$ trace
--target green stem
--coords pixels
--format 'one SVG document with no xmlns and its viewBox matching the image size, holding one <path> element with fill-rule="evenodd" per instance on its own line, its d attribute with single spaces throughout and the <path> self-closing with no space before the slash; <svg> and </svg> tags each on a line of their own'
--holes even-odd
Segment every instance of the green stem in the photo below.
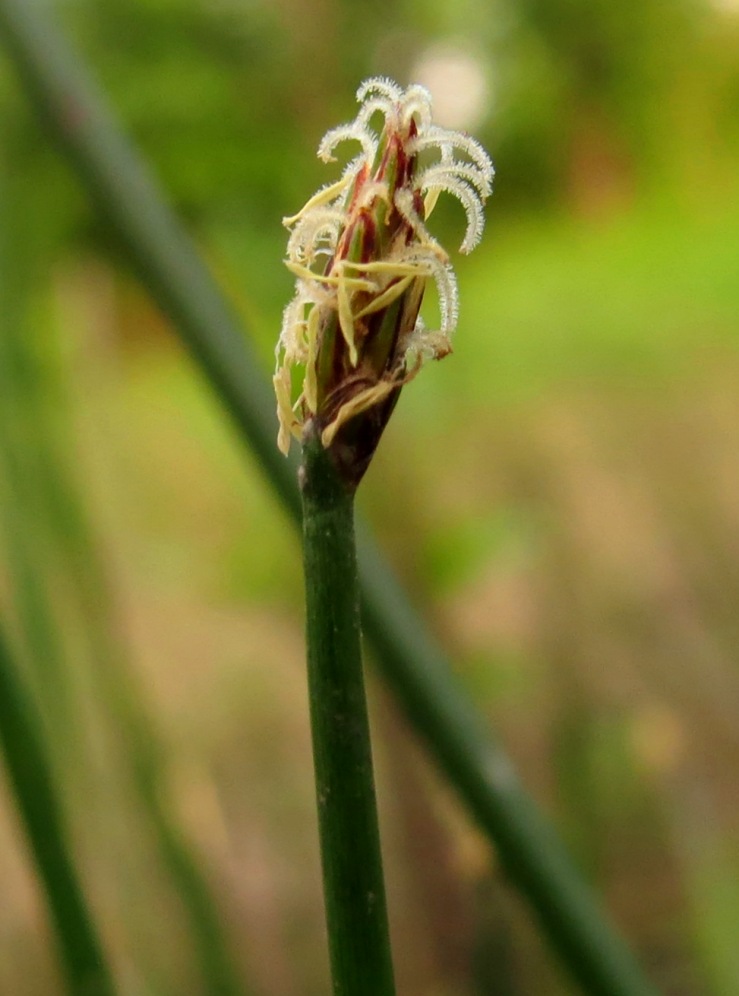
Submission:
<svg viewBox="0 0 739 996">
<path fill-rule="evenodd" d="M 114 596 L 92 524 L 60 443 L 64 437 L 66 406 L 56 403 L 51 411 L 48 397 L 59 397 L 59 386 L 67 371 L 50 360 L 30 327 L 28 312 L 44 263 L 32 254 L 36 243 L 24 237 L 29 195 L 15 174 L 9 177 L 0 162 L 0 214 L 4 220 L 0 238 L 0 313 L 5 319 L 0 340 L 0 486 L 0 525 L 4 530 L 14 616 L 40 691 L 38 699 L 57 750 L 62 746 L 66 768 L 81 761 L 74 712 L 79 708 L 58 623 L 59 598 L 53 601 L 45 583 L 50 572 L 57 584 L 61 575 L 50 566 L 50 557 L 64 574 L 64 587 L 71 597 L 62 612 L 78 612 L 94 679 L 94 694 L 117 745 L 116 755 L 128 770 L 161 857 L 191 928 L 191 935 L 206 989 L 221 996 L 244 996 L 249 991 L 230 949 L 208 881 L 191 844 L 180 828 L 166 792 L 167 759 L 136 682 L 119 625 Z"/>
<path fill-rule="evenodd" d="M 392 996 L 394 989 L 367 712 L 362 665 L 358 583 L 353 520 L 353 493 L 346 488 L 315 434 L 305 441 L 301 471 L 309 695 L 325 902 L 334 996 Z"/>
<path fill-rule="evenodd" d="M 113 996 L 115 989 L 89 912 L 68 845 L 65 827 L 39 720 L 23 686 L 6 640 L 0 631 L 0 739 L 12 788 L 37 870 L 44 889 L 67 978 L 68 990 L 72 996 Z"/>
<path fill-rule="evenodd" d="M 362 584 L 362 619 L 377 653 L 378 663 L 415 728 L 422 732 L 426 744 L 496 848 L 508 877 L 529 902 L 554 949 L 588 996 L 656 996 L 657 991 L 647 980 L 626 944 L 610 923 L 552 827 L 522 785 L 511 762 L 469 700 L 462 695 L 443 652 L 429 634 L 369 537 L 360 531 L 358 538 Z"/>
</svg>

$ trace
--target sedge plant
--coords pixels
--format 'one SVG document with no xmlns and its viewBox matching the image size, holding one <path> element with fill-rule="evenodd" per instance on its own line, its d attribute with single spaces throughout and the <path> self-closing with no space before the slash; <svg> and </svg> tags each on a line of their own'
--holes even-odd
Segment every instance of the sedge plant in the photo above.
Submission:
<svg viewBox="0 0 739 996">
<path fill-rule="evenodd" d="M 65 151 L 89 199 L 110 227 L 148 292 L 167 316 L 243 440 L 248 446 L 292 521 L 298 524 L 302 504 L 291 461 L 282 461 L 274 444 L 269 394 L 254 351 L 233 310 L 170 208 L 146 161 L 127 138 L 108 103 L 88 71 L 82 54 L 71 45 L 51 13 L 23 0 L 0 0 L 0 37 L 37 112 Z M 375 661 L 421 739 L 482 831 L 495 845 L 504 870 L 538 919 L 541 929 L 582 991 L 599 996 L 655 996 L 656 991 L 605 914 L 551 825 L 517 777 L 508 756 L 452 674 L 448 657 L 429 631 L 367 529 L 358 522 L 359 570 L 363 623 L 375 651 Z M 285 414 L 292 432 L 291 404 Z M 299 405 L 295 417 L 306 416 Z"/>
<path fill-rule="evenodd" d="M 287 265 L 297 278 L 295 296 L 285 311 L 274 378 L 280 427 L 278 445 L 287 454 L 292 436 L 298 437 L 303 451 L 299 477 L 302 496 L 308 678 L 321 853 L 333 991 L 344 996 L 391 996 L 394 990 L 361 652 L 359 593 L 353 514 L 354 496 L 405 383 L 413 379 L 426 361 L 448 356 L 457 316 L 457 288 L 447 254 L 425 225 L 440 191 L 452 193 L 465 207 L 468 225 L 460 251 L 469 252 L 479 240 L 483 225 L 483 202 L 491 192 L 493 166 L 485 150 L 470 137 L 432 123 L 430 93 L 420 85 L 403 89 L 388 79 L 372 78 L 358 89 L 359 111 L 354 121 L 329 131 L 319 146 L 319 156 L 329 162 L 338 143 L 353 140 L 361 148 L 337 182 L 323 187 L 286 225 L 290 230 Z M 439 330 L 427 329 L 419 313 L 428 282 L 436 284 L 440 307 Z M 296 400 L 292 396 L 294 367 L 303 372 Z M 378 135 L 371 126 L 376 119 L 382 124 Z"/>
</svg>

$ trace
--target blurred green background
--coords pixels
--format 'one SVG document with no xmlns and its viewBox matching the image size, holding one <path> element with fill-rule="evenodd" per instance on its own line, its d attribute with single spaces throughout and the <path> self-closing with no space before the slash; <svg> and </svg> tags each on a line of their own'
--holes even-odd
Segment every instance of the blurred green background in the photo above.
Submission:
<svg viewBox="0 0 739 996">
<path fill-rule="evenodd" d="M 458 260 L 462 312 L 453 357 L 427 370 L 405 393 L 360 493 L 359 505 L 456 663 L 457 675 L 500 734 L 534 795 L 554 820 L 658 985 L 673 996 L 735 996 L 739 989 L 739 74 L 739 4 L 734 0 L 512 0 L 381 4 L 334 0 L 66 0 L 55 8 L 247 325 L 269 373 L 282 309 L 291 296 L 281 220 L 339 172 L 314 158 L 323 131 L 355 116 L 354 90 L 366 75 L 382 74 L 431 87 L 441 123 L 471 130 L 489 149 L 498 168 L 485 239 L 471 258 Z M 301 572 L 296 537 L 210 395 L 31 111 L 7 59 L 0 58 L 0 599 L 43 716 L 86 884 L 125 994 L 205 994 L 183 906 L 155 848 L 150 816 L 133 787 L 137 759 L 151 751 L 165 773 L 159 787 L 208 877 L 246 991 L 273 996 L 318 996 L 328 989 L 302 650 Z M 572 993 L 484 842 L 423 755 L 382 687 L 372 684 L 372 703 L 390 909 L 400 991 L 408 996 L 526 996 Z M 0 992 L 20 996 L 60 991 L 46 917 L 5 781 L 0 786 Z M 435 232 L 451 247 L 463 237 L 464 215 L 451 201 L 434 213 Z"/>
</svg>

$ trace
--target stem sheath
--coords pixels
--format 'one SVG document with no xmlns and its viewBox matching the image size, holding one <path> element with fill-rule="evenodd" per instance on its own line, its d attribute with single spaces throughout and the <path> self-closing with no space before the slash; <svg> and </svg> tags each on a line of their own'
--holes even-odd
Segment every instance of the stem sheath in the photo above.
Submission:
<svg viewBox="0 0 739 996">
<path fill-rule="evenodd" d="M 309 695 L 325 902 L 334 996 L 392 996 L 394 989 L 362 661 L 358 586 L 353 517 L 353 493 L 346 488 L 316 435 L 306 440 L 303 450 L 302 483 Z"/>
</svg>

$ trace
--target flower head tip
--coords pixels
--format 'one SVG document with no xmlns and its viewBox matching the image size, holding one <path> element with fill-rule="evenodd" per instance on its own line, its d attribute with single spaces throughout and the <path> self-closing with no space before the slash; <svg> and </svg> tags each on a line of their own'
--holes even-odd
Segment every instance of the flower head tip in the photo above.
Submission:
<svg viewBox="0 0 739 996">
<path fill-rule="evenodd" d="M 338 144 L 353 140 L 361 149 L 337 182 L 322 187 L 295 216 L 283 219 L 289 233 L 286 264 L 296 278 L 296 293 L 284 313 L 274 379 L 280 427 L 278 446 L 287 454 L 291 437 L 310 429 L 332 453 L 350 485 L 357 484 L 367 466 L 403 385 L 413 378 L 427 359 L 439 359 L 451 352 L 451 336 L 457 324 L 457 284 L 446 252 L 427 230 L 426 221 L 441 191 L 455 195 L 465 209 L 468 225 L 459 251 L 470 252 L 480 239 L 484 223 L 483 204 L 492 191 L 493 166 L 482 146 L 468 135 L 433 125 L 430 93 L 418 84 L 403 89 L 386 77 L 366 80 L 356 93 L 361 108 L 353 121 L 328 131 L 318 147 L 321 160 L 333 162 Z M 427 281 L 436 283 L 440 309 L 439 329 L 430 331 L 418 316 Z M 303 378 L 297 399 L 293 399 L 292 368 L 303 367 Z M 384 123 L 378 135 L 369 125 L 380 114 Z M 419 159 L 430 160 L 421 168 Z"/>
</svg>

